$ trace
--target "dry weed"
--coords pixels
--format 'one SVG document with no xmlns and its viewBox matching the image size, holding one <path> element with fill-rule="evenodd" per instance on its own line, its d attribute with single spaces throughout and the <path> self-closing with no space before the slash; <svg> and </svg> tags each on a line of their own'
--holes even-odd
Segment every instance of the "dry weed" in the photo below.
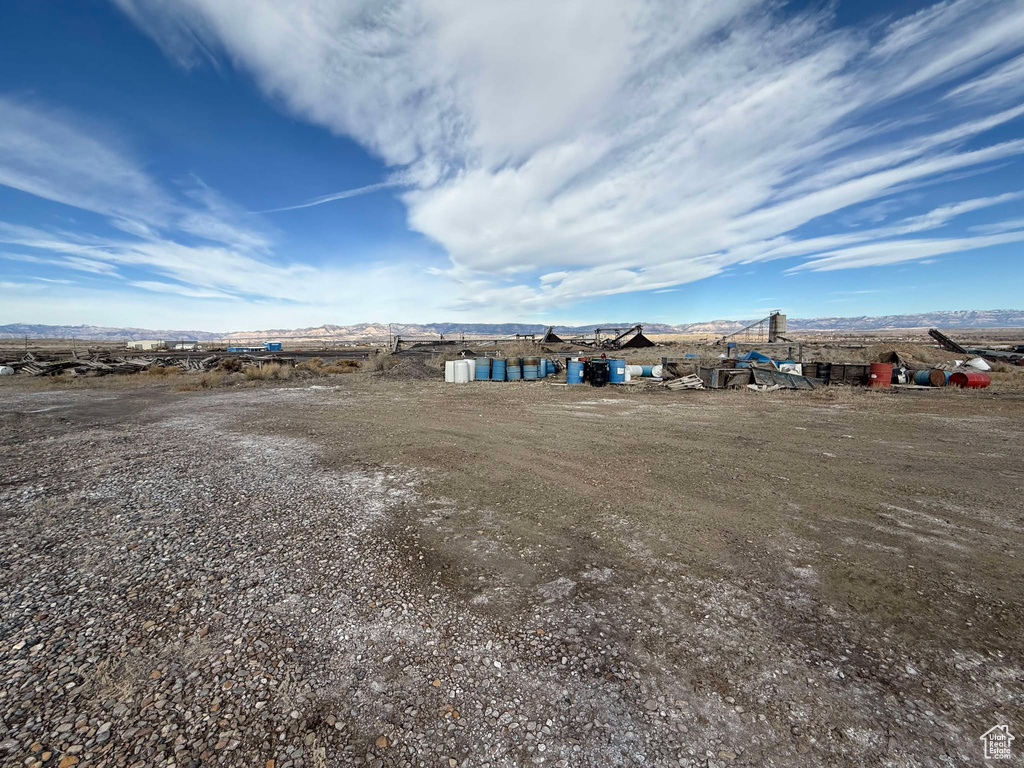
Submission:
<svg viewBox="0 0 1024 768">
<path fill-rule="evenodd" d="M 320 357 L 315 357 L 296 366 L 296 371 L 307 373 L 317 376 L 322 376 L 352 373 L 358 371 L 361 367 L 359 361 L 346 359 L 337 360 L 332 363 L 325 363 Z"/>
<path fill-rule="evenodd" d="M 367 369 L 373 372 L 384 372 L 393 369 L 401 363 L 401 357 L 390 353 L 382 353 L 371 358 L 367 365 Z"/>
<path fill-rule="evenodd" d="M 110 699 L 117 701 L 124 701 L 132 694 L 137 683 L 142 676 L 142 660 L 130 655 L 123 657 L 105 657 L 92 667 L 82 673 L 84 690 L 89 698 L 100 701 Z"/>
<path fill-rule="evenodd" d="M 249 367 L 244 370 L 244 375 L 247 380 L 254 381 L 262 381 L 287 380 L 291 378 L 294 371 L 292 366 L 288 366 L 277 363 L 268 363 L 259 366 Z"/>
<path fill-rule="evenodd" d="M 544 354 L 540 344 L 526 340 L 520 340 L 515 342 L 503 343 L 497 346 L 501 355 L 507 358 L 512 357 L 539 356 Z"/>
</svg>

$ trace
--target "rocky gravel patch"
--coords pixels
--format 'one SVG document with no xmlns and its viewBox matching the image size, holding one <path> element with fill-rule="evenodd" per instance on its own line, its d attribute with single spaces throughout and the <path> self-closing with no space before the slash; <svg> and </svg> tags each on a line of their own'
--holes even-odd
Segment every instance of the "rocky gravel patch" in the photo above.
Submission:
<svg viewBox="0 0 1024 768">
<path fill-rule="evenodd" d="M 920 660 L 912 671 L 898 642 L 878 627 L 853 627 L 850 617 L 812 604 L 806 589 L 817 578 L 791 547 L 788 583 L 739 585 L 644 560 L 640 538 L 626 555 L 641 563 L 626 575 L 614 562 L 588 562 L 507 601 L 516 584 L 497 565 L 504 556 L 541 568 L 543 556 L 496 536 L 479 538 L 480 560 L 438 548 L 438 536 L 460 536 L 458 504 L 424 496 L 416 467 L 369 465 L 327 469 L 313 441 L 244 430 L 246 409 L 292 407 L 347 395 L 325 390 L 265 390 L 191 397 L 182 403 L 153 405 L 145 417 L 130 414 L 65 428 L 51 412 L 28 417 L 44 400 L 28 394 L 8 407 L 18 420 L 45 419 L 36 437 L 11 441 L 2 462 L 0 557 L 0 765 L 35 767 L 250 766 L 284 768 L 335 766 L 615 766 L 852 765 L 955 764 L 969 756 L 957 708 L 988 706 L 983 687 L 962 689 Z M 767 616 L 785 603 L 797 606 L 790 638 Z M 951 663 L 984 679 L 986 660 L 962 655 Z M 617 524 L 609 512 L 601 528 L 609 536 Z"/>
</svg>

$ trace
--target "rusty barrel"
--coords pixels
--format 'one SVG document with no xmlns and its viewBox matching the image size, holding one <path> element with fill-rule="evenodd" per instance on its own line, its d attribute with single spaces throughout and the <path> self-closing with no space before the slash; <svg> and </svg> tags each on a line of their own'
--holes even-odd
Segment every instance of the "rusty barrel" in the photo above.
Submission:
<svg viewBox="0 0 1024 768">
<path fill-rule="evenodd" d="M 951 374 L 948 382 L 950 386 L 955 386 L 963 388 L 985 388 L 989 386 L 991 382 L 990 376 L 982 372 L 958 371 Z"/>
<path fill-rule="evenodd" d="M 868 382 L 870 388 L 891 388 L 893 367 L 892 363 L 871 363 L 869 370 Z"/>
</svg>

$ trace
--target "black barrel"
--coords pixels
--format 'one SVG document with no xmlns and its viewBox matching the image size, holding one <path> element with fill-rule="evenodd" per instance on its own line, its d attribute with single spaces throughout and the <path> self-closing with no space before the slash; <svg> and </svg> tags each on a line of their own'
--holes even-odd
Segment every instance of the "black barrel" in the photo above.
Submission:
<svg viewBox="0 0 1024 768">
<path fill-rule="evenodd" d="M 609 365 L 607 360 L 592 360 L 590 363 L 590 382 L 593 387 L 603 387 L 609 382 Z"/>
</svg>

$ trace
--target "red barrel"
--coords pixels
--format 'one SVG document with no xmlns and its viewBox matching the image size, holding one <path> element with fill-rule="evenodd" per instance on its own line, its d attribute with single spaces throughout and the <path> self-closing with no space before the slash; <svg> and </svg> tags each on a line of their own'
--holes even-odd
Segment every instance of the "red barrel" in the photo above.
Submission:
<svg viewBox="0 0 1024 768">
<path fill-rule="evenodd" d="M 987 374 L 980 372 L 956 371 L 949 377 L 948 385 L 964 388 L 985 388 L 989 386 L 991 382 L 990 378 Z"/>
<path fill-rule="evenodd" d="M 869 387 L 876 388 L 891 388 L 893 368 L 892 363 L 873 363 L 870 365 L 868 381 Z"/>
</svg>

